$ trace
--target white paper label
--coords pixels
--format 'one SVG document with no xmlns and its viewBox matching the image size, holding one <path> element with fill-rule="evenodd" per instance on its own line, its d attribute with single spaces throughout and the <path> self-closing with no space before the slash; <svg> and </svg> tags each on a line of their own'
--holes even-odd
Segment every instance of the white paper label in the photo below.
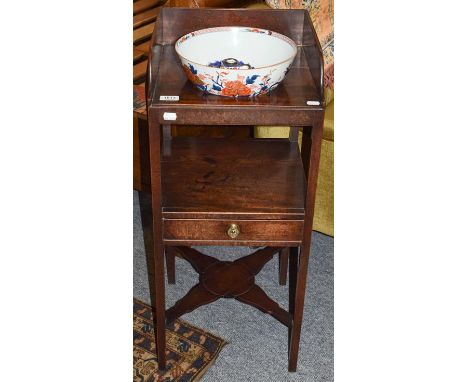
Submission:
<svg viewBox="0 0 468 382">
<path fill-rule="evenodd" d="M 163 119 L 165 120 L 169 120 L 173 121 L 177 119 L 177 117 L 176 113 L 166 112 L 163 115 Z"/>
<path fill-rule="evenodd" d="M 317 106 L 321 104 L 320 103 L 319 101 L 307 101 L 307 103 L 306 101 L 307 105 L 313 106 Z"/>
<path fill-rule="evenodd" d="M 162 101 L 177 101 L 179 100 L 179 96 L 165 96 L 161 95 L 159 99 Z"/>
</svg>

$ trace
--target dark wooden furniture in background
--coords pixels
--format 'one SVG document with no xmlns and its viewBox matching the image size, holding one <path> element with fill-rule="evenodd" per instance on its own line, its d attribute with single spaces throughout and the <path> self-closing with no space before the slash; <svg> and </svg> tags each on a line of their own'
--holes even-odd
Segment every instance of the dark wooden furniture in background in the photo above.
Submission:
<svg viewBox="0 0 468 382">
<path fill-rule="evenodd" d="M 224 297 L 237 299 L 271 315 L 288 327 L 289 355 L 288 370 L 296 371 L 311 241 L 313 212 L 324 117 L 323 60 L 320 46 L 308 14 L 304 11 L 187 9 L 179 8 L 163 8 L 157 20 L 149 62 L 147 97 L 149 130 L 149 148 L 151 172 L 151 194 L 153 233 L 153 263 L 150 267 L 158 360 L 159 366 L 165 369 L 165 323 L 200 306 Z M 277 31 L 290 37 L 298 44 L 298 54 L 285 80 L 271 94 L 253 98 L 232 99 L 203 94 L 187 81 L 174 49 L 174 43 L 182 35 L 194 30 L 223 25 L 245 25 Z M 170 128 L 181 124 L 247 126 L 256 124 L 293 126 L 290 139 L 246 139 L 233 144 L 233 140 L 193 137 L 172 137 Z M 200 282 L 170 309 L 165 312 L 164 252 L 176 253 L 188 261 L 200 275 Z M 272 256 L 280 251 L 289 254 L 289 310 L 284 310 L 255 283 L 255 276 Z M 233 262 L 227 262 L 202 254 L 190 246 L 199 245 L 240 245 L 266 247 Z M 160 101 L 160 95 L 179 95 L 179 101 Z M 302 151 L 298 149 L 297 130 L 300 126 L 303 131 Z M 177 119 L 169 121 L 166 113 L 174 113 Z M 169 278 L 174 265 L 168 262 Z"/>
</svg>

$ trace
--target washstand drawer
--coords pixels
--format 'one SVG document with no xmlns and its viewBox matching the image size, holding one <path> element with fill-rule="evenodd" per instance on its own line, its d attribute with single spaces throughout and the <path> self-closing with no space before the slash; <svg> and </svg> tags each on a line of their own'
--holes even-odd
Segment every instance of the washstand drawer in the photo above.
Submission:
<svg viewBox="0 0 468 382">
<path fill-rule="evenodd" d="M 271 243 L 299 243 L 302 241 L 303 225 L 303 220 L 208 220 L 186 219 L 164 219 L 163 228 L 164 241 L 194 241 L 202 243 L 222 242 L 229 244 L 246 242 Z"/>
</svg>

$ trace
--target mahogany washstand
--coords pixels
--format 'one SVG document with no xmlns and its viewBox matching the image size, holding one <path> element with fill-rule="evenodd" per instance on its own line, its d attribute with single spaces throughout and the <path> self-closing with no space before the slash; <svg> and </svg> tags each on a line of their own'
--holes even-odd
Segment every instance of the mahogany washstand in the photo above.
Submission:
<svg viewBox="0 0 468 382">
<path fill-rule="evenodd" d="M 323 61 L 320 45 L 307 12 L 302 10 L 263 10 L 163 8 L 156 23 L 149 58 L 147 89 L 153 237 L 153 264 L 149 266 L 153 279 L 153 302 L 158 362 L 161 369 L 166 368 L 165 345 L 165 324 L 194 309 L 223 297 L 237 299 L 275 317 L 289 329 L 289 371 L 296 371 L 310 249 L 314 204 L 324 116 Z M 228 98 L 205 94 L 187 80 L 174 49 L 174 44 L 181 35 L 200 29 L 227 25 L 242 25 L 276 31 L 293 39 L 298 46 L 298 54 L 288 74 L 281 84 L 269 94 L 253 98 Z M 192 137 L 171 137 L 171 126 L 178 125 L 292 125 L 289 139 L 244 139 L 235 141 L 224 139 Z M 255 283 L 255 276 L 277 252 L 289 253 L 289 310 L 284 310 Z M 174 283 L 174 253 L 186 259 L 200 275 L 200 282 L 172 307 L 165 311 L 164 253 L 167 257 L 168 281 Z M 252 254 L 232 262 L 218 260 L 192 249 L 194 245 L 250 246 L 263 247 Z M 298 146 L 298 128 L 303 131 L 301 152 Z M 161 100 L 161 96 L 179 96 L 177 101 Z"/>
</svg>

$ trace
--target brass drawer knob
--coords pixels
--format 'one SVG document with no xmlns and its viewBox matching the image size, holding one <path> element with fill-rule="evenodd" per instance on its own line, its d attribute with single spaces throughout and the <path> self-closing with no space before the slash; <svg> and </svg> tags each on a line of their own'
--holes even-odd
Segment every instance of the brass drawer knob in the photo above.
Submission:
<svg viewBox="0 0 468 382">
<path fill-rule="evenodd" d="M 239 235 L 240 231 L 240 229 L 238 225 L 233 223 L 234 224 L 230 224 L 227 231 L 228 236 L 233 239 L 237 237 Z"/>
</svg>

